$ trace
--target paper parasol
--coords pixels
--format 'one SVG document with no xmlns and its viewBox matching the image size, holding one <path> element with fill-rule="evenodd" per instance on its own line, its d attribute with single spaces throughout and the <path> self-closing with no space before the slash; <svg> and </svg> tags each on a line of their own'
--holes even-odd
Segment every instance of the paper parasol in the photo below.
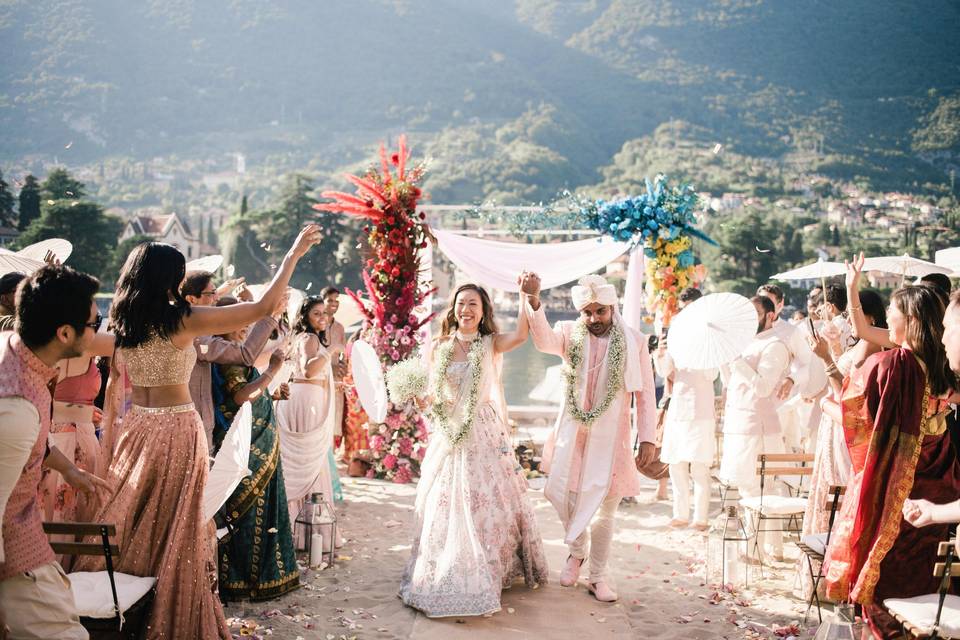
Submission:
<svg viewBox="0 0 960 640">
<path fill-rule="evenodd" d="M 950 275 L 953 271 L 948 268 L 904 254 L 900 256 L 889 256 L 870 258 L 866 258 L 864 262 L 863 271 L 879 271 L 901 275 L 901 286 L 905 277 L 915 277 L 922 276 L 932 273 L 939 273 Z"/>
<path fill-rule="evenodd" d="M 222 265 L 224 261 L 224 256 L 217 254 L 194 259 L 186 263 L 186 271 L 204 271 L 212 273 L 216 272 Z"/>
<path fill-rule="evenodd" d="M 952 270 L 954 276 L 960 276 L 960 247 L 946 249 L 940 250 L 935 253 L 935 264 Z"/>
<path fill-rule="evenodd" d="M 61 264 L 65 263 L 72 253 L 73 245 L 68 240 L 60 238 L 50 238 L 30 245 L 18 251 L 19 255 L 42 262 L 45 258 L 49 250 Z"/>
<path fill-rule="evenodd" d="M 208 475 L 203 497 L 204 520 L 210 520 L 229 498 L 244 477 L 250 475 L 251 471 L 248 467 L 252 428 L 252 412 L 250 403 L 246 402 L 241 407 L 223 441 Z"/>
<path fill-rule="evenodd" d="M 771 278 L 777 280 L 800 280 L 821 279 L 821 287 L 825 289 L 825 279 L 830 277 L 839 276 L 844 276 L 846 273 L 846 268 L 843 263 L 827 261 L 820 258 L 816 262 L 797 268 L 776 274 Z"/>
<path fill-rule="evenodd" d="M 0 275 L 16 272 L 23 273 L 29 275 L 44 265 L 43 260 L 36 260 L 6 249 L 0 248 Z"/>
<path fill-rule="evenodd" d="M 749 299 L 734 293 L 716 293 L 707 295 L 690 304 L 674 317 L 669 333 L 667 348 L 677 368 L 698 370 L 716 368 L 733 360 L 742 354 L 757 333 L 758 319 L 756 307 Z"/>
<path fill-rule="evenodd" d="M 359 399 L 364 410 L 374 423 L 382 423 L 386 418 L 388 406 L 388 396 L 381 363 L 372 346 L 362 340 L 358 340 L 353 344 L 350 360 L 354 381 Z"/>
</svg>

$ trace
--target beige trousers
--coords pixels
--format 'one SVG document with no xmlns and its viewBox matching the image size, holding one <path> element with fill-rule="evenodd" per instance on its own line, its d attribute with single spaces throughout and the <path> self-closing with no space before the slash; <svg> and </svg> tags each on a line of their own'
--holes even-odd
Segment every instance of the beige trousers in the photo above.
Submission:
<svg viewBox="0 0 960 640">
<path fill-rule="evenodd" d="M 602 581 L 610 582 L 607 572 L 607 567 L 614 530 L 614 521 L 617 509 L 621 500 L 621 496 L 608 496 L 603 500 L 594 517 L 589 528 L 584 530 L 569 546 L 570 555 L 574 558 L 583 560 L 589 556 L 589 582 L 594 583 Z M 571 491 L 568 495 L 568 509 L 571 514 L 575 507 L 578 494 Z M 565 528 L 570 523 L 564 522 Z"/>
<path fill-rule="evenodd" d="M 51 562 L 13 577 L 0 581 L 0 608 L 3 612 L 6 624 L 10 629 L 9 640 L 30 639 L 87 640 L 89 636 L 86 630 L 81 626 L 70 587 L 69 580 L 58 563 Z"/>
</svg>

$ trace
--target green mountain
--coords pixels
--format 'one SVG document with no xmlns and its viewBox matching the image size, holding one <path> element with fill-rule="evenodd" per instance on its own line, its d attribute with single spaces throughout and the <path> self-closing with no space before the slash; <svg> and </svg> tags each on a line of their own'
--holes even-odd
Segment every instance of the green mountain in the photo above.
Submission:
<svg viewBox="0 0 960 640">
<path fill-rule="evenodd" d="M 837 177 L 862 179 L 879 188 L 943 190 L 960 153 L 960 1 L 930 0 L 919 5 L 889 0 L 515 0 L 345 0 L 264 2 L 255 0 L 0 0 L 0 164 L 44 156 L 77 165 L 115 156 L 205 158 L 239 150 L 253 162 L 279 158 L 324 172 L 362 160 L 376 141 L 406 131 L 435 162 L 430 187 L 436 201 L 495 198 L 522 201 L 550 198 L 559 189 L 608 181 L 619 157 L 666 125 L 696 133 L 696 142 L 712 147 L 715 141 L 742 156 L 778 159 Z"/>
</svg>

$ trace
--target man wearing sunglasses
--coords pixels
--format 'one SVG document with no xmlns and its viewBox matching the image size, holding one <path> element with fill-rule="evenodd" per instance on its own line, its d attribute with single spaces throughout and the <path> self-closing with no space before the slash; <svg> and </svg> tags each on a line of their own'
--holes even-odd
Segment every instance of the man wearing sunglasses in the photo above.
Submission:
<svg viewBox="0 0 960 640">
<path fill-rule="evenodd" d="M 92 499 L 108 497 L 110 487 L 106 482 L 82 470 L 47 441 L 51 422 L 52 391 L 57 379 L 57 362 L 82 355 L 91 345 L 102 320 L 93 299 L 100 285 L 96 279 L 63 266 L 45 266 L 23 281 L 17 289 L 15 332 L 0 335 L 0 513 L 3 521 L 0 560 L 0 637 L 88 638 L 88 634 L 80 624 L 67 577 L 56 560 L 42 528 L 42 515 L 37 497 L 43 466 L 60 473 L 66 482 Z"/>
</svg>

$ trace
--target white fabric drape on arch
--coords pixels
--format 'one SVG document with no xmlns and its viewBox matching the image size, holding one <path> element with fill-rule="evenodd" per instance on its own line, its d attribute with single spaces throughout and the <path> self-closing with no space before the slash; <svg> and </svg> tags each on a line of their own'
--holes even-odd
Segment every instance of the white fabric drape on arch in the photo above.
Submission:
<svg viewBox="0 0 960 640">
<path fill-rule="evenodd" d="M 488 287 L 510 292 L 518 292 L 517 277 L 523 270 L 536 271 L 541 277 L 542 289 L 547 289 L 575 281 L 585 275 L 593 273 L 604 267 L 628 249 L 629 243 L 615 241 L 606 236 L 571 242 L 534 244 L 515 242 L 501 242 L 464 236 L 452 232 L 433 228 L 433 232 L 437 239 L 439 248 L 457 267 L 478 283 Z M 638 286 L 642 287 L 642 277 Z"/>
</svg>

